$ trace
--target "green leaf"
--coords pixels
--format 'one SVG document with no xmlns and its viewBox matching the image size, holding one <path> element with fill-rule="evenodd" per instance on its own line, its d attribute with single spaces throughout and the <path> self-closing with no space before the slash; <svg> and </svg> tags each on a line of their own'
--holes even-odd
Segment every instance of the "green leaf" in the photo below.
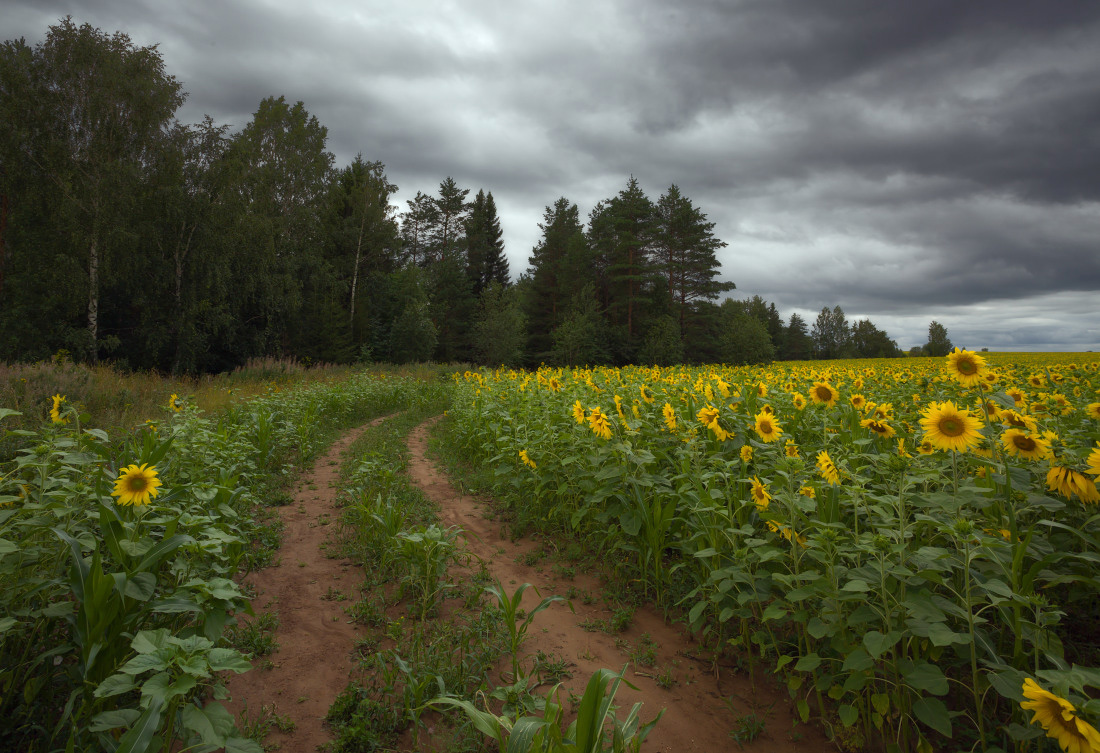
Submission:
<svg viewBox="0 0 1100 753">
<path fill-rule="evenodd" d="M 219 747 L 225 747 L 227 737 L 234 731 L 234 719 L 222 705 L 216 702 L 211 702 L 201 709 L 193 705 L 185 705 L 181 715 L 184 726 L 198 735 L 203 744 Z"/>
<path fill-rule="evenodd" d="M 799 699 L 796 704 L 797 711 L 800 718 L 803 723 L 808 722 L 810 717 L 810 710 L 808 702 L 804 699 Z"/>
<path fill-rule="evenodd" d="M 854 579 L 847 582 L 841 589 L 842 591 L 849 592 L 867 592 L 871 589 L 869 585 L 866 581 L 859 579 Z"/>
<path fill-rule="evenodd" d="M 156 630 L 144 630 L 138 633 L 132 641 L 131 646 L 134 650 L 140 654 L 152 653 L 167 645 L 170 635 L 167 629 L 161 628 Z"/>
<path fill-rule="evenodd" d="M 248 672 L 252 667 L 251 662 L 237 650 L 229 648 L 214 648 L 209 650 L 206 656 L 210 669 L 214 671 L 232 671 L 236 673 Z"/>
<path fill-rule="evenodd" d="M 853 726 L 859 720 L 859 712 L 852 704 L 841 704 L 838 709 L 838 714 L 843 724 L 847 727 Z"/>
<path fill-rule="evenodd" d="M 93 717 L 89 728 L 89 732 L 104 732 L 121 728 L 129 728 L 141 715 L 141 711 L 137 709 L 118 709 L 100 713 Z"/>
<path fill-rule="evenodd" d="M 945 704 L 937 698 L 920 697 L 913 704 L 912 709 L 918 720 L 945 736 L 950 738 L 952 734 L 952 725 L 950 715 Z"/>
<path fill-rule="evenodd" d="M 912 689 L 930 693 L 934 695 L 945 695 L 948 691 L 948 682 L 942 671 L 935 665 L 925 662 L 920 662 L 907 671 L 903 670 L 902 674 L 905 681 Z"/>
<path fill-rule="evenodd" d="M 156 586 L 156 578 L 152 573 L 146 572 L 139 572 L 127 579 L 123 591 L 123 595 L 141 601 L 147 601 L 151 599 L 155 592 Z"/>
<path fill-rule="evenodd" d="M 133 690 L 136 686 L 133 678 L 126 674 L 119 673 L 108 677 L 100 683 L 94 692 L 95 697 L 101 698 L 113 696 Z"/>
<path fill-rule="evenodd" d="M 224 749 L 226 753 L 264 753 L 263 747 L 258 743 L 250 739 L 238 737 L 231 737 L 226 740 Z"/>
<path fill-rule="evenodd" d="M 892 631 L 885 635 L 879 631 L 873 630 L 864 634 L 863 639 L 863 643 L 871 657 L 876 660 L 897 643 L 901 639 L 901 634 L 896 631 Z"/>
<path fill-rule="evenodd" d="M 842 672 L 860 672 L 874 667 L 874 661 L 863 647 L 857 648 L 846 657 L 842 666 Z"/>
<path fill-rule="evenodd" d="M 794 668 L 796 671 L 809 672 L 813 671 L 822 663 L 822 659 L 815 653 L 811 653 L 800 657 Z"/>
<path fill-rule="evenodd" d="M 148 707 L 130 729 L 121 738 L 115 753 L 151 753 L 155 751 L 160 751 L 163 747 L 163 741 L 155 735 L 160 726 L 163 706 L 162 702 L 155 702 Z"/>
<path fill-rule="evenodd" d="M 890 700 L 888 695 L 883 693 L 873 693 L 870 698 L 873 707 L 880 715 L 884 716 L 888 713 L 890 706 Z"/>
</svg>

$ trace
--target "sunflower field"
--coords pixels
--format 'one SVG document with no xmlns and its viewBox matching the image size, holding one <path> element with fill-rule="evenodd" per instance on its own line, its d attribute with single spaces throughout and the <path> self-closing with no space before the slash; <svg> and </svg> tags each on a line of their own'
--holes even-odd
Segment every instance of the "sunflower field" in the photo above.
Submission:
<svg viewBox="0 0 1100 753">
<path fill-rule="evenodd" d="M 774 363 L 766 367 L 688 367 L 469 372 L 457 376 L 449 429 L 471 457 L 494 468 L 494 489 L 526 524 L 582 538 L 627 573 L 658 604 L 686 620 L 710 644 L 781 678 L 804 722 L 816 717 L 849 749 L 926 750 L 1041 750 L 1044 735 L 1066 750 L 1100 750 L 1100 583 L 1097 579 L 1100 545 L 1100 362 L 1091 354 L 981 354 L 957 350 L 945 359 Z"/>
</svg>

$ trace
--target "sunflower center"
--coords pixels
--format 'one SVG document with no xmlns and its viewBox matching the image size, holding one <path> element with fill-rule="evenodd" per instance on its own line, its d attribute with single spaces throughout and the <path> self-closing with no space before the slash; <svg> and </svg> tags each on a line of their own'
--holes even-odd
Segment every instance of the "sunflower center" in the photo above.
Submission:
<svg viewBox="0 0 1100 753">
<path fill-rule="evenodd" d="M 1013 436 L 1013 444 L 1021 451 L 1028 452 L 1034 451 L 1036 448 L 1036 442 L 1031 437 L 1023 436 Z"/>
<path fill-rule="evenodd" d="M 774 430 L 770 422 L 766 421 L 761 421 L 760 425 L 760 429 L 762 433 L 770 433 Z"/>
<path fill-rule="evenodd" d="M 939 428 L 942 433 L 947 436 L 952 437 L 960 436 L 964 433 L 965 429 L 964 425 L 960 421 L 953 417 L 946 417 L 940 421 Z"/>
<path fill-rule="evenodd" d="M 957 367 L 960 372 L 967 375 L 973 374 L 977 372 L 977 368 L 973 362 L 969 360 L 958 360 Z"/>
<path fill-rule="evenodd" d="M 148 487 L 148 483 L 147 479 L 141 476 L 137 476 L 135 477 L 131 477 L 128 481 L 128 487 L 131 492 L 138 493 L 145 491 Z"/>
</svg>

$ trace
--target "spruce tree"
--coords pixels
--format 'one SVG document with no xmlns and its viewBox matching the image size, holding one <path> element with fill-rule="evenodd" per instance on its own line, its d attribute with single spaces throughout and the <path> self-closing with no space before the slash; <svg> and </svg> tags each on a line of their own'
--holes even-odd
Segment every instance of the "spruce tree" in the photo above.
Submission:
<svg viewBox="0 0 1100 753">
<path fill-rule="evenodd" d="M 586 268 L 591 256 L 580 220 L 577 206 L 561 196 L 553 205 L 545 208 L 543 220 L 539 225 L 543 235 L 530 255 L 526 301 L 526 309 L 529 326 L 529 351 L 535 359 L 546 359 L 553 346 L 550 334 L 561 322 L 569 302 L 576 291 L 586 282 L 591 283 L 591 270 Z M 581 274 L 589 275 L 588 279 L 582 280 Z"/>
<path fill-rule="evenodd" d="M 507 285 L 509 276 L 508 262 L 504 252 L 501 228 L 492 195 L 480 190 L 471 206 L 470 213 L 466 223 L 467 272 L 470 278 L 474 295 L 479 296 L 486 287 L 494 281 L 502 285 Z"/>
</svg>

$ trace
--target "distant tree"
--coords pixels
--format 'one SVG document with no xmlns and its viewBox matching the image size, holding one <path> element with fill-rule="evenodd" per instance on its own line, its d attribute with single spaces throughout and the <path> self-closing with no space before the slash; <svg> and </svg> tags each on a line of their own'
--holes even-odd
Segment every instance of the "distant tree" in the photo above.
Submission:
<svg viewBox="0 0 1100 753">
<path fill-rule="evenodd" d="M 892 358 L 901 355 L 896 343 L 888 337 L 887 333 L 879 329 L 868 319 L 858 320 L 852 327 L 850 335 L 850 345 L 854 356 L 861 358 Z"/>
<path fill-rule="evenodd" d="M 438 222 L 438 211 L 432 197 L 417 190 L 416 196 L 406 201 L 408 209 L 403 216 L 401 224 L 401 235 L 403 243 L 403 259 L 419 266 L 425 266 L 428 262 L 430 238 L 429 233 Z"/>
<path fill-rule="evenodd" d="M 473 350 L 480 363 L 489 366 L 507 366 L 512 367 L 520 365 L 523 359 L 526 336 L 526 322 L 515 287 L 507 287 L 494 280 L 482 291 L 472 333 Z"/>
<path fill-rule="evenodd" d="M 437 261 L 456 251 L 465 233 L 465 223 L 471 207 L 465 200 L 470 189 L 459 188 L 454 179 L 448 176 L 440 184 L 438 198 L 433 199 L 435 210 L 435 223 L 429 229 L 429 245 L 433 261 Z"/>
<path fill-rule="evenodd" d="M 494 281 L 505 287 L 509 281 L 509 264 L 505 255 L 501 229 L 492 193 L 478 192 L 471 206 L 470 213 L 466 221 L 467 272 L 471 280 L 472 289 L 475 296 L 479 296 L 484 288 Z"/>
<path fill-rule="evenodd" d="M 947 329 L 936 321 L 932 321 L 929 326 L 928 335 L 928 341 L 923 348 L 926 355 L 936 357 L 945 356 L 951 352 L 953 347 L 951 341 L 948 337 Z"/>
<path fill-rule="evenodd" d="M 607 218 L 610 231 L 604 247 L 598 249 L 604 257 L 607 276 L 608 294 L 606 308 L 610 324 L 623 326 L 628 341 L 634 337 L 645 296 L 646 286 L 652 276 L 651 257 L 656 218 L 654 205 L 642 190 L 637 180 L 632 176 L 623 190 L 606 204 Z"/>
<path fill-rule="evenodd" d="M 722 327 L 719 342 L 721 362 L 735 365 L 745 365 L 767 363 L 775 357 L 775 349 L 765 326 L 757 317 L 746 314 L 738 302 L 728 298 L 720 308 L 722 312 Z"/>
<path fill-rule="evenodd" d="M 792 313 L 785 331 L 779 355 L 783 360 L 804 360 L 813 357 L 814 343 L 809 334 L 805 320 L 798 313 Z"/>
<path fill-rule="evenodd" d="M 665 366 L 678 364 L 684 362 L 684 346 L 681 337 L 680 322 L 672 316 L 657 317 L 649 326 L 645 339 L 639 352 L 637 360 L 640 364 Z"/>
<path fill-rule="evenodd" d="M 469 338 L 477 301 L 472 291 L 471 281 L 467 275 L 463 256 L 459 248 L 453 247 L 430 265 L 427 270 L 429 283 L 430 313 L 438 334 L 435 360 L 446 363 L 470 360 L 472 356 Z"/>
<path fill-rule="evenodd" d="M 553 348 L 551 333 L 561 322 L 572 298 L 584 285 L 595 283 L 592 267 L 592 254 L 587 242 L 576 205 L 561 197 L 545 209 L 542 221 L 539 225 L 542 235 L 529 258 L 528 283 L 524 300 L 529 326 L 529 352 L 535 360 L 546 358 Z"/>
<path fill-rule="evenodd" d="M 590 283 L 575 294 L 564 319 L 553 331 L 552 338 L 554 347 L 551 355 L 555 362 L 562 365 L 590 365 L 603 364 L 609 361 L 609 345 L 608 326 L 599 308 L 599 303 L 596 297 L 594 286 Z"/>
<path fill-rule="evenodd" d="M 824 306 L 812 327 L 812 336 L 817 357 L 824 359 L 842 358 L 846 355 L 849 345 L 850 330 L 845 314 L 838 304 L 831 310 Z"/>
<path fill-rule="evenodd" d="M 401 313 L 394 322 L 390 334 L 390 356 L 395 363 L 422 362 L 430 360 L 437 344 L 437 331 L 430 315 L 428 297 L 419 291 L 406 299 Z"/>
<path fill-rule="evenodd" d="M 656 218 L 653 241 L 655 266 L 666 278 L 669 295 L 682 337 L 689 322 L 693 302 L 700 300 L 713 300 L 723 293 L 735 288 L 734 283 L 717 280 L 720 266 L 715 251 L 728 245 L 713 235 L 715 223 L 707 221 L 706 215 L 692 204 L 691 200 L 682 195 L 674 183 L 659 200 L 655 208 Z"/>
</svg>

